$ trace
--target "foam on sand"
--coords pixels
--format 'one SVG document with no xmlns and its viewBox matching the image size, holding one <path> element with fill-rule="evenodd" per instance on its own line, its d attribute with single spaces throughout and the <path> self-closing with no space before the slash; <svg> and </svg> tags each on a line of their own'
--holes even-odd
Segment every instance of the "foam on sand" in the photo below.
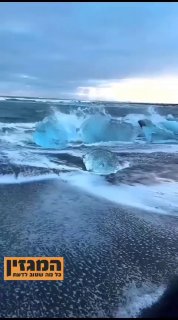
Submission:
<svg viewBox="0 0 178 320">
<path fill-rule="evenodd" d="M 69 172 L 71 173 L 62 173 L 60 176 L 62 179 L 70 183 L 70 184 L 98 197 L 103 198 L 116 203 L 146 210 L 150 211 L 154 211 L 160 213 L 177 215 L 178 203 L 178 183 L 174 182 L 168 183 L 170 182 L 150 186 L 140 185 L 135 185 L 133 186 L 121 184 L 116 186 L 106 181 L 104 177 L 98 176 L 87 172 L 79 173 Z"/>
<path fill-rule="evenodd" d="M 157 287 L 154 285 L 150 283 L 143 283 L 141 287 L 138 288 L 134 283 L 131 283 L 128 288 L 125 288 L 123 293 L 124 295 L 125 300 L 124 304 L 119 306 L 118 311 L 116 315 L 117 318 L 137 318 L 141 311 L 145 308 L 150 307 L 154 303 L 161 297 L 165 290 L 164 286 Z"/>
</svg>

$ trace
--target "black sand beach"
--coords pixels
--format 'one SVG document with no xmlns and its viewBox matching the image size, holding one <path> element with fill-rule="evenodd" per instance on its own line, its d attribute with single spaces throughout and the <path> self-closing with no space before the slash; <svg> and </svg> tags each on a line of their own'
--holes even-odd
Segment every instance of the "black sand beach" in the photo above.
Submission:
<svg viewBox="0 0 178 320">
<path fill-rule="evenodd" d="M 127 303 L 127 292 L 132 284 L 139 289 L 146 283 L 152 294 L 157 288 L 167 284 L 168 280 L 176 273 L 178 258 L 178 218 L 141 211 L 117 205 L 99 198 L 86 194 L 75 188 L 59 180 L 48 180 L 44 181 L 21 184 L 0 185 L 1 200 L 0 205 L 1 220 L 0 229 L 0 249 L 1 269 L 0 292 L 0 317 L 92 317 L 119 317 Z M 12 282 L 3 282 L 3 256 L 64 256 L 65 262 L 65 278 L 63 282 L 16 281 Z"/>
</svg>

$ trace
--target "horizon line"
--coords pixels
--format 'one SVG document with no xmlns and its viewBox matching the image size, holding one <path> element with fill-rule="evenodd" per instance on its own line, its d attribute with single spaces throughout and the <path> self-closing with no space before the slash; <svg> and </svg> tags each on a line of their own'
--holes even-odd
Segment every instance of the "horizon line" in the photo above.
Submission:
<svg viewBox="0 0 178 320">
<path fill-rule="evenodd" d="M 60 100 L 65 101 L 65 100 L 74 101 L 93 103 L 117 103 L 122 104 L 120 103 L 127 104 L 146 104 L 163 105 L 178 105 L 178 101 L 177 103 L 161 102 L 139 102 L 125 101 L 113 100 L 115 101 L 109 100 L 92 100 L 82 99 L 84 100 L 72 98 L 71 99 L 67 98 L 61 98 L 57 97 L 53 98 L 49 97 L 29 96 L 25 96 L 9 95 L 0 95 L 0 98 L 14 98 L 18 99 L 19 98 L 36 99 L 56 100 Z"/>
</svg>

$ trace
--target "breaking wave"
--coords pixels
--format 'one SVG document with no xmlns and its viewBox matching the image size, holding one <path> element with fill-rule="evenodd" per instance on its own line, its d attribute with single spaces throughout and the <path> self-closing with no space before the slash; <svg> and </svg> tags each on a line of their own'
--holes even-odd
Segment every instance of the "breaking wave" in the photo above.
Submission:
<svg viewBox="0 0 178 320">
<path fill-rule="evenodd" d="M 171 142 L 175 144 L 178 142 L 178 121 L 176 118 L 169 114 L 165 116 L 159 114 L 153 107 L 149 107 L 145 113 L 129 113 L 123 116 L 113 115 L 105 107 L 90 106 L 89 108 L 85 107 L 60 110 L 55 107 L 51 107 L 49 114 L 40 121 L 39 122 L 25 123 L 6 123 L 0 122 L 0 141 L 10 144 L 15 144 L 22 146 L 47 149 L 53 149 L 58 150 L 81 145 L 89 146 L 90 145 L 116 145 L 140 143 L 160 143 L 165 144 Z M 143 126 L 138 125 L 140 120 L 144 122 Z"/>
<path fill-rule="evenodd" d="M 62 149 L 66 148 L 70 144 L 79 144 L 106 143 L 110 142 L 121 143 L 133 143 L 141 140 L 145 142 L 156 143 L 163 143 L 167 141 L 178 141 L 178 122 L 173 116 L 169 115 L 165 117 L 157 113 L 153 107 L 149 107 L 147 114 L 129 114 L 123 117 L 113 117 L 103 109 L 99 111 L 97 110 L 90 110 L 90 113 L 85 110 L 78 110 L 68 114 L 63 113 L 54 109 L 52 114 L 51 114 L 36 125 L 35 131 L 33 135 L 33 140 L 35 144 L 43 148 Z M 139 125 L 140 120 L 144 121 L 144 126 Z"/>
</svg>

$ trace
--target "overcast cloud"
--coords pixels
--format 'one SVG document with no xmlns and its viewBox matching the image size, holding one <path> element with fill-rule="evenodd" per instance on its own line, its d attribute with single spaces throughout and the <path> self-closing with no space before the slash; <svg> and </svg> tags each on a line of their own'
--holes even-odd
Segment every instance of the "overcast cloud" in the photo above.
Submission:
<svg viewBox="0 0 178 320">
<path fill-rule="evenodd" d="M 11 95 L 43 96 L 47 97 L 76 98 L 80 87 L 97 86 L 104 82 L 108 83 L 127 78 L 147 77 L 158 76 L 165 73 L 178 75 L 178 3 L 111 3 L 0 3 L 0 94 Z"/>
</svg>

